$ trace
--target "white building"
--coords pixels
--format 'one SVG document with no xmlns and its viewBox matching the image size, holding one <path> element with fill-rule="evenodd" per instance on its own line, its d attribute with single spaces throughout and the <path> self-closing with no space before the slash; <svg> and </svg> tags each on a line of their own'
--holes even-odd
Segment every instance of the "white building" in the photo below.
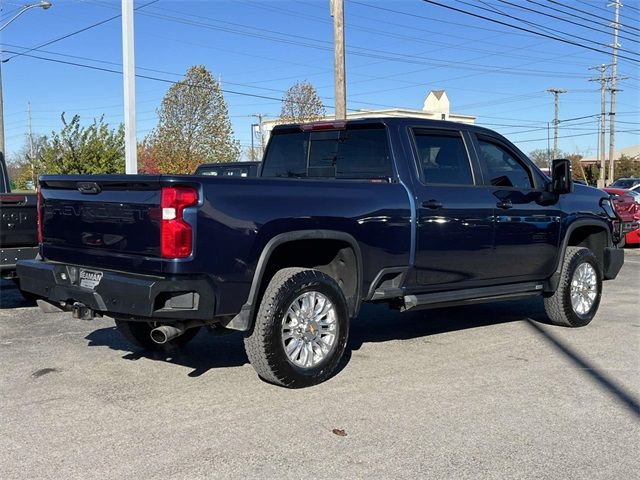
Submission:
<svg viewBox="0 0 640 480">
<path fill-rule="evenodd" d="M 347 112 L 347 119 L 357 119 L 373 117 L 409 117 L 434 120 L 442 120 L 470 124 L 474 124 L 476 117 L 471 115 L 452 113 L 450 111 L 450 101 L 445 90 L 436 90 L 429 92 L 424 101 L 422 110 L 417 110 L 405 108 L 395 108 L 376 110 L 358 110 Z M 277 119 L 263 121 L 262 125 L 262 129 L 265 145 L 269 137 L 271 131 L 278 123 Z M 328 121 L 333 120 L 334 116 L 328 116 L 320 120 Z"/>
<path fill-rule="evenodd" d="M 614 157 L 617 161 L 622 155 L 624 155 L 634 160 L 640 161 L 640 144 L 636 144 L 628 147 L 614 150 Z M 581 159 L 581 163 L 584 165 L 599 164 L 599 160 L 596 155 L 591 157 L 586 157 Z M 608 165 L 609 151 L 608 148 L 605 153 L 605 160 Z"/>
</svg>

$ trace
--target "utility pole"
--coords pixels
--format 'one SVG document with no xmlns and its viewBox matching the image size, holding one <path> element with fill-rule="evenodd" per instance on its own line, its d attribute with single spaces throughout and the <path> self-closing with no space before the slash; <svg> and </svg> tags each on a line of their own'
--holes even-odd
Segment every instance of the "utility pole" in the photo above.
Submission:
<svg viewBox="0 0 640 480">
<path fill-rule="evenodd" d="M 621 5 L 620 0 L 615 0 L 606 6 L 615 6 L 615 11 L 613 27 L 614 31 L 614 37 L 612 47 L 612 64 L 611 77 L 609 122 L 610 126 L 609 157 L 610 166 L 609 171 L 609 179 L 612 183 L 615 179 L 614 175 L 615 149 L 615 98 L 617 90 L 617 51 L 619 46 L 618 41 L 619 17 L 619 12 Z"/>
<path fill-rule="evenodd" d="M 260 141 L 260 159 L 264 154 L 264 150 L 265 144 L 264 146 L 263 123 L 263 119 L 267 114 L 258 113 L 250 115 L 250 116 L 258 119 L 258 133 Z M 252 148 L 253 146 L 253 140 L 254 132 L 252 129 Z"/>
<path fill-rule="evenodd" d="M 3 112 L 4 108 L 2 88 L 2 72 L 1 74 L 2 66 L 2 60 L 0 57 L 0 164 L 4 162 L 6 153 L 5 149 L 4 120 Z"/>
<path fill-rule="evenodd" d="M 596 81 L 600 82 L 601 103 L 600 125 L 599 129 L 600 131 L 598 149 L 598 157 L 600 165 L 599 179 L 597 184 L 598 188 L 602 188 L 606 186 L 606 167 L 605 156 L 606 112 L 606 96 L 607 84 L 611 77 L 606 77 L 606 70 L 608 66 L 604 64 L 590 68 L 590 70 L 595 69 L 599 70 L 600 74 L 600 78 L 593 78 L 589 81 Z"/>
<path fill-rule="evenodd" d="M 555 88 L 551 88 L 546 90 L 554 95 L 554 122 L 553 120 L 554 128 L 554 145 L 553 156 L 555 157 L 558 153 L 558 138 L 559 114 L 559 94 L 566 93 L 567 90 Z"/>
<path fill-rule="evenodd" d="M 336 120 L 346 120 L 346 86 L 345 63 L 344 34 L 344 0 L 331 0 L 331 14 L 333 18 L 334 36 L 334 90 L 335 116 Z"/>
<path fill-rule="evenodd" d="M 28 119 L 29 139 L 30 159 L 32 178 L 33 183 L 35 188 L 36 184 L 37 186 L 35 175 L 35 155 L 33 139 L 32 124 L 32 116 L 31 105 L 28 101 Z"/>
<path fill-rule="evenodd" d="M 133 0 L 122 0 L 122 27 L 123 61 L 124 99 L 125 154 L 125 170 L 127 174 L 136 174 L 138 170 L 137 163 L 136 109 L 135 90 L 135 66 L 134 43 L 134 17 Z"/>
</svg>

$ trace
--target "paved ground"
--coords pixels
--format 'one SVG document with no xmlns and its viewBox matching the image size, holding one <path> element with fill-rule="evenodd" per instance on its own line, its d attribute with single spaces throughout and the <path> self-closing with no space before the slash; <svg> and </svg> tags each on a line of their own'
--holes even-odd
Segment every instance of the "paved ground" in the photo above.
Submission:
<svg viewBox="0 0 640 480">
<path fill-rule="evenodd" d="M 616 281 L 606 283 L 601 311 L 590 327 L 574 330 L 544 325 L 540 301 L 516 302 L 402 314 L 378 307 L 366 308 L 352 326 L 351 352 L 338 375 L 321 386 L 292 392 L 258 381 L 244 354 L 240 334 L 215 337 L 201 332 L 185 352 L 174 358 L 151 358 L 130 350 L 108 319 L 91 322 L 74 321 L 68 314 L 41 314 L 37 308 L 24 306 L 12 286 L 3 282 L 0 313 L 0 478 L 300 478 L 468 478 L 637 479 L 640 471 L 640 250 L 628 252 L 626 265 Z M 346 436 L 335 435 L 332 429 L 344 429 Z"/>
</svg>

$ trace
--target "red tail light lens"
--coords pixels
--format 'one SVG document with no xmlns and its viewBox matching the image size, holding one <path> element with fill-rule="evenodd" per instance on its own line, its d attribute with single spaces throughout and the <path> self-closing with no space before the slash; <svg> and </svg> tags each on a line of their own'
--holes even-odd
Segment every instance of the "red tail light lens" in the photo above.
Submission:
<svg viewBox="0 0 640 480">
<path fill-rule="evenodd" d="M 43 204 L 42 193 L 40 188 L 38 185 L 37 190 L 37 239 L 39 244 L 43 243 L 43 218 L 42 214 Z"/>
<path fill-rule="evenodd" d="M 161 255 L 165 258 L 185 258 L 192 254 L 192 228 L 183 218 L 184 209 L 197 203 L 198 201 L 198 194 L 196 188 L 181 186 L 162 187 L 161 198 Z"/>
</svg>

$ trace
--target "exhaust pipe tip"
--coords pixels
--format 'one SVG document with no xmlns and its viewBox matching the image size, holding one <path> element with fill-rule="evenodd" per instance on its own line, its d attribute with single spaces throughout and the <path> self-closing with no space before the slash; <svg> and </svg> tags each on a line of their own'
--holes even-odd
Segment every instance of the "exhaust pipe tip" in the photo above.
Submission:
<svg viewBox="0 0 640 480">
<path fill-rule="evenodd" d="M 164 325 L 154 329 L 150 331 L 150 336 L 153 341 L 158 344 L 165 344 L 170 341 L 180 336 L 185 332 L 185 328 L 181 325 L 176 326 L 168 325 Z"/>
</svg>

